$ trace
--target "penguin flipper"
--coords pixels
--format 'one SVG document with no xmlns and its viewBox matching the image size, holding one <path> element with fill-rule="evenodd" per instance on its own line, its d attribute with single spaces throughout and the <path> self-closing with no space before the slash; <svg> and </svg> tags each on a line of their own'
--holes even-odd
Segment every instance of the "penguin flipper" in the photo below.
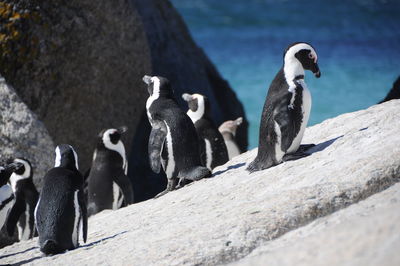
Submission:
<svg viewBox="0 0 400 266">
<path fill-rule="evenodd" d="M 113 179 L 115 183 L 119 186 L 122 191 L 126 205 L 128 205 L 134 203 L 134 196 L 133 192 L 132 185 L 128 177 L 123 173 Z"/>
<path fill-rule="evenodd" d="M 82 228 L 83 241 L 86 243 L 87 237 L 88 223 L 88 219 L 86 202 L 85 202 L 83 189 L 80 189 L 78 192 L 78 202 L 81 210 Z"/>
<path fill-rule="evenodd" d="M 26 207 L 23 200 L 20 195 L 17 194 L 16 196 L 16 200 L 13 206 L 12 207 L 7 219 L 6 226 L 7 232 L 10 237 L 14 235 L 14 232 L 18 221 L 22 213 L 25 211 Z"/>
<path fill-rule="evenodd" d="M 153 123 L 156 125 L 153 125 L 149 138 L 148 148 L 149 160 L 152 171 L 156 173 L 159 173 L 161 168 L 161 154 L 167 133 L 167 130 L 165 125 L 164 122 L 160 122 L 156 123 Z"/>
</svg>

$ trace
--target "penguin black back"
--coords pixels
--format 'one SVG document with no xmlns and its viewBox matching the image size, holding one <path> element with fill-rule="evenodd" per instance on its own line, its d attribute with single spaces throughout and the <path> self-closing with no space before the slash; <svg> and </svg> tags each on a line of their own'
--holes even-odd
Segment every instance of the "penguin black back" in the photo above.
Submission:
<svg viewBox="0 0 400 266">
<path fill-rule="evenodd" d="M 203 165 L 211 170 L 217 166 L 224 164 L 229 160 L 227 149 L 221 133 L 219 132 L 210 115 L 210 104 L 208 98 L 200 94 L 195 94 L 191 95 L 186 93 L 181 96 L 188 104 L 189 109 L 187 114 L 191 119 L 194 124 L 200 140 L 200 151 Z"/>
<path fill-rule="evenodd" d="M 76 248 L 79 244 L 78 240 L 79 234 L 80 222 L 82 226 L 84 242 L 86 242 L 87 228 L 87 212 L 83 192 L 83 177 L 78 169 L 78 158 L 74 150 L 70 145 L 63 144 L 56 147 L 56 158 L 55 167 L 49 170 L 46 174 L 43 181 L 43 186 L 35 212 L 35 218 L 38 232 L 41 251 L 46 254 L 56 254 L 68 250 Z"/>
<path fill-rule="evenodd" d="M 117 129 L 112 128 L 101 131 L 98 137 L 98 140 L 96 148 L 94 152 L 92 166 L 88 178 L 88 209 L 89 215 L 99 212 L 105 209 L 116 209 L 133 203 L 133 191 L 131 183 L 127 175 L 128 166 L 124 146 L 121 140 L 121 135 L 128 129 L 125 127 L 121 127 Z"/>
</svg>

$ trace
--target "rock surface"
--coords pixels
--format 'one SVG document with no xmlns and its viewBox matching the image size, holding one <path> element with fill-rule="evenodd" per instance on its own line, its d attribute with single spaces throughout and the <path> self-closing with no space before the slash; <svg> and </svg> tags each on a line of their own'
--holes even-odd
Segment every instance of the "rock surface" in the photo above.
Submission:
<svg viewBox="0 0 400 266">
<path fill-rule="evenodd" d="M 400 184 L 396 184 L 386 190 L 358 203 L 326 217 L 320 218 L 304 227 L 294 230 L 275 240 L 271 241 L 256 249 L 247 257 L 231 265 L 303 265 L 307 266 L 318 265 L 400 265 L 400 256 L 398 250 L 400 243 L 400 192 Z"/>
<path fill-rule="evenodd" d="M 127 137 L 124 141 L 133 167 L 130 173 L 133 180 L 136 200 L 142 200 L 150 197 L 163 189 L 160 178 L 154 177 L 150 171 L 141 171 L 147 164 L 147 157 L 142 154 L 147 151 L 147 141 L 150 129 L 145 116 L 145 103 L 148 96 L 145 85 L 142 81 L 143 74 L 156 75 L 163 75 L 170 79 L 179 99 L 182 93 L 196 91 L 209 96 L 213 109 L 213 117 L 217 124 L 244 115 L 243 107 L 233 92 L 203 52 L 193 41 L 186 26 L 169 1 L 163 0 L 124 0 L 108 1 L 74 0 L 69 1 L 57 0 L 51 1 L 29 0 L 6 0 L 0 2 L 0 20 L 5 27 L 0 27 L 0 71 L 14 87 L 20 96 L 45 124 L 50 134 L 56 143 L 68 143 L 74 146 L 80 158 L 81 169 L 87 169 L 90 164 L 97 134 L 104 128 L 126 125 L 129 129 Z M 238 133 L 241 146 L 245 150 L 247 143 L 247 124 Z"/>
<path fill-rule="evenodd" d="M 54 164 L 54 144 L 42 122 L 39 121 L 36 115 L 32 113 L 29 109 L 20 99 L 12 87 L 7 84 L 4 78 L 0 76 L 0 145 L 1 149 L 0 156 L 0 161 L 3 162 L 10 158 L 17 157 L 23 157 L 28 159 L 32 163 L 34 174 L 34 183 L 39 189 L 41 186 L 41 179 L 49 168 Z M 10 242 L 1 233 L 0 238 L 0 247 Z"/>
<path fill-rule="evenodd" d="M 215 169 L 213 177 L 195 182 L 179 190 L 170 193 L 158 199 L 143 202 L 115 211 L 105 211 L 89 219 L 89 231 L 88 242 L 78 249 L 52 257 L 41 257 L 37 245 L 37 239 L 15 244 L 1 250 L 0 263 L 19 263 L 68 265 L 72 262 L 81 265 L 103 264 L 170 265 L 214 265 L 238 261 L 256 249 L 278 241 L 291 233 L 296 242 L 296 231 L 288 232 L 301 227 L 314 226 L 322 221 L 334 222 L 343 213 L 351 213 L 353 207 L 362 213 L 365 209 L 367 222 L 360 221 L 360 227 L 368 228 L 375 221 L 383 228 L 385 220 L 388 226 L 397 232 L 399 215 L 389 213 L 398 208 L 398 185 L 394 186 L 400 179 L 400 145 L 393 145 L 400 142 L 399 128 L 400 100 L 393 100 L 362 111 L 342 115 L 306 129 L 304 143 L 317 143 L 310 156 L 294 161 L 289 161 L 269 169 L 251 174 L 245 172 L 245 166 L 256 156 L 256 149 L 236 157 L 225 165 Z M 384 249 L 383 246 L 397 245 L 398 238 L 390 235 L 386 228 L 380 235 L 378 253 L 377 262 L 397 262 L 399 257 L 392 248 Z M 338 222 L 337 229 L 332 225 L 326 233 L 328 238 L 336 230 L 345 237 L 342 223 L 356 221 L 349 216 L 348 222 Z M 367 245 L 371 245 L 371 239 L 357 231 L 359 241 L 353 241 L 356 249 L 362 248 L 364 237 Z M 368 208 L 373 204 L 367 198 L 377 193 L 375 210 Z M 339 250 L 342 242 L 332 240 L 331 244 Z M 334 213 L 352 204 L 357 204 L 340 212 Z M 385 197 L 389 203 L 385 205 L 381 197 Z M 326 220 L 317 220 L 314 225 L 308 223 L 320 218 Z M 387 221 L 385 217 L 396 220 Z M 312 242 L 311 237 L 305 243 Z M 375 217 L 375 213 L 383 218 Z M 392 186 L 391 190 L 383 191 Z"/>
</svg>

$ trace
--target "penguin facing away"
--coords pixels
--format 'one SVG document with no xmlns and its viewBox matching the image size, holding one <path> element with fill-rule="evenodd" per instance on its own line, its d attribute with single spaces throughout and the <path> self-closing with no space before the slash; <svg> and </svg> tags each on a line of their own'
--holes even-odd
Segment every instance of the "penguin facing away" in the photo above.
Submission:
<svg viewBox="0 0 400 266">
<path fill-rule="evenodd" d="M 40 250 L 46 255 L 62 253 L 64 251 L 73 249 L 79 246 L 79 231 L 82 230 L 83 239 L 86 243 L 87 233 L 87 211 L 83 193 L 83 177 L 78 169 L 78 158 L 71 145 L 63 144 L 56 147 L 56 153 L 55 166 L 46 173 L 43 180 L 43 187 L 35 211 L 35 220 L 39 238 Z"/>
<path fill-rule="evenodd" d="M 13 172 L 21 168 L 23 166 L 19 163 L 12 163 L 5 166 L 0 166 L 0 229 L 1 229 L 6 221 L 8 214 L 14 203 L 14 197 L 15 199 L 11 186 L 6 182 L 8 182 L 10 177 Z"/>
<path fill-rule="evenodd" d="M 217 166 L 225 164 L 229 160 L 227 148 L 221 134 L 210 117 L 210 105 L 207 97 L 200 94 L 194 94 L 192 95 L 185 93 L 181 96 L 188 104 L 189 109 L 187 113 L 195 126 L 200 142 L 200 150 L 202 162 L 204 166 L 211 170 Z"/>
<path fill-rule="evenodd" d="M 287 48 L 284 54 L 284 62 L 283 66 L 276 75 L 269 88 L 266 100 L 264 105 L 260 124 L 259 143 L 258 152 L 256 158 L 249 165 L 247 169 L 250 172 L 266 169 L 282 162 L 308 156 L 305 151 L 314 145 L 300 145 L 309 118 L 311 107 L 311 95 L 304 80 L 305 70 L 311 70 L 318 79 L 321 74 L 317 62 L 318 58 L 314 49 L 310 44 L 304 43 L 294 43 Z"/>
<path fill-rule="evenodd" d="M 229 120 L 222 123 L 218 129 L 219 131 L 222 135 L 227 148 L 229 159 L 230 160 L 241 153 L 238 145 L 235 138 L 236 134 L 237 127 L 241 125 L 243 121 L 243 117 L 240 117 L 235 120 Z"/>
<path fill-rule="evenodd" d="M 99 212 L 105 209 L 112 209 L 114 210 L 133 203 L 133 191 L 131 183 L 127 176 L 128 166 L 124 145 L 121 140 L 121 135 L 128 129 L 125 127 L 121 127 L 117 129 L 114 128 L 103 130 L 99 134 L 96 148 L 94 152 L 92 164 L 88 178 L 88 214 L 91 215 Z"/>
<path fill-rule="evenodd" d="M 167 189 L 160 193 L 156 197 L 161 196 L 175 189 L 178 184 L 178 179 L 180 184 L 186 180 L 195 181 L 210 176 L 211 174 L 210 170 L 201 164 L 199 148 L 199 142 L 196 130 L 191 120 L 179 107 L 173 95 L 173 91 L 169 82 L 166 78 L 155 76 L 151 77 L 146 75 L 142 79 L 148 86 L 149 97 L 146 103 L 147 115 L 152 128 L 149 139 L 149 144 L 148 148 L 150 165 L 153 172 L 159 173 L 161 166 L 165 172 L 168 180 Z"/>
<path fill-rule="evenodd" d="M 31 164 L 27 159 L 21 158 L 16 158 L 12 161 L 15 163 L 21 163 L 23 166 L 12 174 L 10 178 L 11 187 L 15 196 L 15 202 L 8 216 L 6 225 L 8 234 L 10 237 L 14 235 L 15 227 L 18 227 L 18 240 L 27 240 L 34 237 L 36 232 L 34 217 L 34 212 L 39 196 L 39 194 L 33 182 L 33 172 Z"/>
</svg>

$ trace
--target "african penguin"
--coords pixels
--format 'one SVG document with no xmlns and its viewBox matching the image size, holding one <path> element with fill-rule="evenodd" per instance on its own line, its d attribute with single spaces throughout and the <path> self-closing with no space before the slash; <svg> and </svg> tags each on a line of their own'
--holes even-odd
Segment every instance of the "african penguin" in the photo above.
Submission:
<svg viewBox="0 0 400 266">
<path fill-rule="evenodd" d="M 38 203 L 35 209 L 35 217 L 36 227 L 38 232 L 40 249 L 46 255 L 59 253 L 76 248 L 79 244 L 79 231 L 82 229 L 83 239 L 86 243 L 87 231 L 87 211 L 83 193 L 83 177 L 78 169 L 78 157 L 71 145 L 63 144 L 56 147 L 55 154 L 56 152 L 55 166 L 48 171 L 44 177 L 43 182 L 43 187 L 39 197 Z"/>
<path fill-rule="evenodd" d="M 11 186 L 6 182 L 8 182 L 10 177 L 13 172 L 21 168 L 23 166 L 19 163 L 12 163 L 5 166 L 0 166 L 0 229 L 1 229 L 6 221 L 8 214 L 14 203 L 14 195 Z"/>
<path fill-rule="evenodd" d="M 210 104 L 208 98 L 200 94 L 190 94 L 184 93 L 182 97 L 188 104 L 189 109 L 187 113 L 194 125 L 198 134 L 200 143 L 200 150 L 202 162 L 204 166 L 211 170 L 217 166 L 225 164 L 229 159 L 226 145 L 221 134 L 210 117 Z"/>
<path fill-rule="evenodd" d="M 172 88 L 169 82 L 166 78 L 155 76 L 151 77 L 146 75 L 142 79 L 148 86 L 149 97 L 146 103 L 147 115 L 152 128 L 149 139 L 149 144 L 148 148 L 150 165 L 152 170 L 158 174 L 162 165 L 168 180 L 167 188 L 155 197 L 161 196 L 175 189 L 179 183 L 183 183 L 187 180 L 195 181 L 211 175 L 210 169 L 202 166 L 200 157 L 199 146 L 199 142 L 196 130 L 191 120 L 179 107 L 174 97 Z"/>
<path fill-rule="evenodd" d="M 270 86 L 263 110 L 260 124 L 259 143 L 257 157 L 250 164 L 247 169 L 250 172 L 266 169 L 287 160 L 297 159 L 308 155 L 304 151 L 312 145 L 300 145 L 309 117 L 311 108 L 311 96 L 304 80 L 305 70 L 311 70 L 318 79 L 321 74 L 317 62 L 317 55 L 314 49 L 310 44 L 304 43 L 294 43 L 287 48 L 284 54 L 284 62 L 282 67 L 275 77 Z"/>
<path fill-rule="evenodd" d="M 124 145 L 121 140 L 121 135 L 128 129 L 125 127 L 121 127 L 117 129 L 112 128 L 101 131 L 98 137 L 97 145 L 93 155 L 93 160 L 88 179 L 88 214 L 91 215 L 99 212 L 105 209 L 112 209 L 114 210 L 133 203 L 133 191 L 131 183 L 127 175 L 128 167 Z"/>
<path fill-rule="evenodd" d="M 218 129 L 219 131 L 222 135 L 227 148 L 229 159 L 230 160 L 241 153 L 239 147 L 236 142 L 236 139 L 235 139 L 237 127 L 241 125 L 243 121 L 243 117 L 240 117 L 235 120 L 231 120 L 225 121 L 223 124 L 222 123 Z"/>
<path fill-rule="evenodd" d="M 22 164 L 23 166 L 12 174 L 10 178 L 11 187 L 15 196 L 15 202 L 8 216 L 6 225 L 9 236 L 13 236 L 16 226 L 18 229 L 18 240 L 27 240 L 35 236 L 34 212 L 39 196 L 39 194 L 33 182 L 32 175 L 33 177 L 33 172 L 31 164 L 27 159 L 21 158 L 15 158 L 13 162 Z"/>
</svg>

